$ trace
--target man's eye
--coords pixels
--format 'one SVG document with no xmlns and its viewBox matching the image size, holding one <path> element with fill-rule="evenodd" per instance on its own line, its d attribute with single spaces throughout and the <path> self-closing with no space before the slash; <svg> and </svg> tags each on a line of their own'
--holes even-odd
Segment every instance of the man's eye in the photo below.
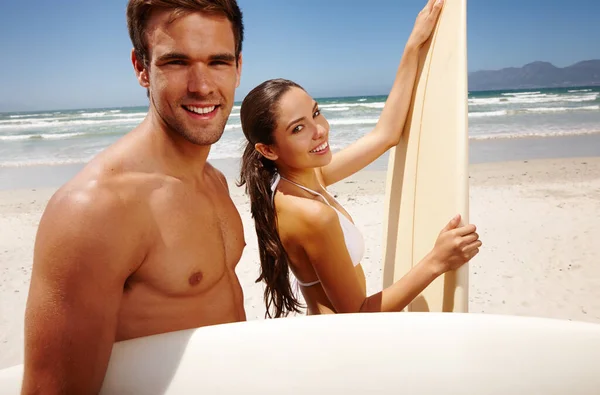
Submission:
<svg viewBox="0 0 600 395">
<path fill-rule="evenodd" d="M 224 66 L 227 66 L 231 63 L 229 63 L 225 61 L 215 61 L 210 63 L 212 64 L 210 65 L 222 66 L 220 65 Z"/>
</svg>

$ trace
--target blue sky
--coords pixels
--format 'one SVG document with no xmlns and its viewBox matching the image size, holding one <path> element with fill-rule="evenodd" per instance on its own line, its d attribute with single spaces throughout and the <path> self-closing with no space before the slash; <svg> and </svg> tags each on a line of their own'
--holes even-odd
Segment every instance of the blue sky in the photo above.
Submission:
<svg viewBox="0 0 600 395">
<path fill-rule="evenodd" d="M 426 0 L 372 0 L 368 2 L 352 0 L 238 0 L 245 17 L 244 66 L 242 80 L 236 99 L 240 100 L 254 86 L 268 78 L 283 77 L 297 80 L 316 97 L 346 95 L 386 94 L 392 81 L 405 43 L 412 28 L 414 19 Z M 0 111 L 9 111 L 146 105 L 145 92 L 136 82 L 129 58 L 131 46 L 126 27 L 125 12 L 126 0 L 36 0 L 20 1 L 2 0 L 0 18 Z M 561 68 L 582 60 L 600 59 L 600 25 L 597 18 L 600 13 L 600 0 L 468 0 L 468 39 L 469 71 L 522 65 L 537 60 L 549 61 Z"/>
</svg>

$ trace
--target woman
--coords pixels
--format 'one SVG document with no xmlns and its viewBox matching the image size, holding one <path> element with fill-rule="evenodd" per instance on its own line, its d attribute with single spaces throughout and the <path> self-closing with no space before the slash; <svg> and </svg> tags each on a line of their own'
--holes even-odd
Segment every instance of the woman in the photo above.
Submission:
<svg viewBox="0 0 600 395">
<path fill-rule="evenodd" d="M 478 253 L 481 243 L 473 225 L 459 226 L 460 217 L 456 216 L 441 231 L 430 253 L 402 279 L 377 294 L 366 297 L 365 277 L 360 264 L 365 249 L 361 233 L 343 207 L 327 192 L 326 187 L 351 175 L 363 168 L 399 142 L 406 118 L 415 81 L 420 49 L 432 32 L 441 8 L 441 1 L 430 0 L 419 15 L 407 44 L 392 88 L 378 122 L 374 129 L 344 150 L 332 155 L 328 142 L 329 124 L 320 112 L 317 103 L 296 83 L 284 79 L 269 80 L 254 88 L 243 101 L 241 108 L 241 124 L 248 142 L 243 155 L 240 185 L 246 185 L 258 239 L 261 268 L 260 280 L 266 282 L 265 297 L 268 317 L 282 317 L 293 311 L 300 312 L 301 305 L 294 294 L 289 279 L 289 269 L 293 272 L 300 286 L 310 314 L 355 312 L 400 311 L 437 277 L 466 263 Z"/>
</svg>

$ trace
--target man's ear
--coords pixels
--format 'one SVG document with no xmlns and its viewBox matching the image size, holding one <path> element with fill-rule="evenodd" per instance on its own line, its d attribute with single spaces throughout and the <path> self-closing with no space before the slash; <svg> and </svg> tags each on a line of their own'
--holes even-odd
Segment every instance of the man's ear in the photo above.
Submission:
<svg viewBox="0 0 600 395">
<path fill-rule="evenodd" d="M 132 49 L 131 54 L 131 59 L 134 69 L 137 78 L 140 85 L 145 88 L 149 88 L 150 83 L 149 82 L 149 77 L 147 69 L 143 64 L 141 60 L 137 58 L 136 54 L 134 49 Z"/>
<path fill-rule="evenodd" d="M 278 155 L 271 145 L 267 145 L 262 143 L 259 143 L 255 144 L 255 149 L 262 155 L 266 158 L 272 161 L 274 161 L 278 159 Z"/>
</svg>

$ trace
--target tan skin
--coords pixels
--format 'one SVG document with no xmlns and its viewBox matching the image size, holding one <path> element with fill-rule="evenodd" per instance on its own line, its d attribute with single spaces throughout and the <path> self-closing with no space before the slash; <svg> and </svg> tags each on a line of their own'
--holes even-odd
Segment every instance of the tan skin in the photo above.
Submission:
<svg viewBox="0 0 600 395">
<path fill-rule="evenodd" d="M 51 198 L 41 220 L 36 240 L 31 285 L 26 311 L 23 394 L 97 393 L 101 386 L 114 342 L 165 332 L 245 320 L 242 289 L 234 271 L 245 246 L 241 219 L 230 198 L 226 181 L 221 173 L 207 163 L 210 145 L 219 139 L 234 102 L 234 92 L 240 81 L 241 62 L 236 64 L 234 37 L 230 23 L 224 18 L 193 13 L 167 23 L 170 14 L 161 11 L 153 14 L 148 26 L 150 68 L 145 68 L 132 53 L 132 61 L 140 84 L 151 91 L 150 108 L 146 119 L 137 127 L 98 156 Z M 208 106 L 218 104 L 213 115 L 204 119 L 192 115 L 186 108 Z M 178 133 L 169 125 L 177 125 Z"/>
<path fill-rule="evenodd" d="M 475 226 L 471 224 L 461 226 L 459 215 L 449 221 L 440 234 L 430 253 L 408 274 L 393 285 L 374 295 L 366 296 L 365 278 L 361 265 L 354 266 L 349 256 L 337 213 L 321 199 L 282 179 L 275 194 L 275 203 L 280 237 L 291 262 L 291 270 L 299 280 L 306 283 L 321 280 L 318 284 L 301 288 L 309 314 L 388 311 L 401 311 L 437 277 L 466 263 L 477 254 L 481 245 Z M 256 149 L 263 155 L 274 162 L 283 177 L 321 193 L 328 202 L 351 220 L 349 213 L 327 194 L 325 187 L 348 177 L 372 162 L 399 142 L 408 111 L 416 73 L 420 48 L 430 35 L 440 12 L 441 4 L 437 5 L 431 0 L 419 15 L 400 64 L 394 84 L 376 127 L 356 142 L 334 155 L 327 149 L 318 153 L 314 150 L 328 143 L 330 126 L 318 109 L 318 104 L 302 89 L 292 88 L 280 98 L 273 145 L 256 144 Z"/>
</svg>

